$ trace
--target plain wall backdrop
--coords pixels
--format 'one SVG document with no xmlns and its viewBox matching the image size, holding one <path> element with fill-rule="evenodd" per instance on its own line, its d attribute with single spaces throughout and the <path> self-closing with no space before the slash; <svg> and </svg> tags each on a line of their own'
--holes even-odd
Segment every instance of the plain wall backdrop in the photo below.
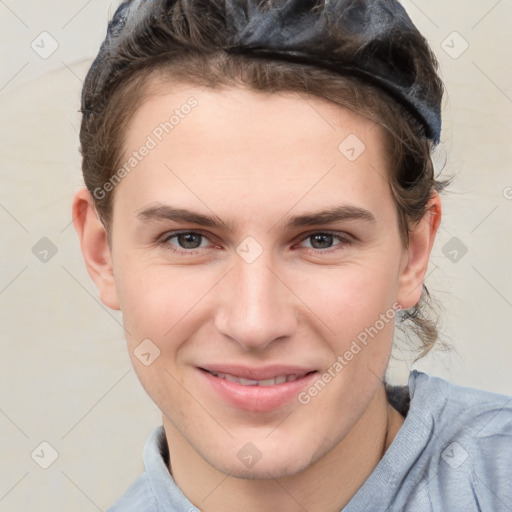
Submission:
<svg viewBox="0 0 512 512">
<path fill-rule="evenodd" d="M 0 409 L 0 511 L 19 512 L 91 511 L 106 510 L 143 471 L 142 450 L 150 431 L 162 422 L 160 413 L 139 384 L 128 357 L 120 314 L 103 306 L 84 265 L 76 233 L 71 223 L 71 203 L 74 192 L 83 185 L 78 141 L 80 94 L 83 79 L 105 35 L 107 22 L 118 4 L 102 0 L 44 1 L 0 0 L 0 99 L 1 111 L 0 134 L 0 224 L 2 255 L 0 272 L 1 386 Z M 402 2 L 440 60 L 440 73 L 445 82 L 442 143 L 435 155 L 436 168 L 456 180 L 443 196 L 443 219 L 425 284 L 444 307 L 440 320 L 444 339 L 454 348 L 450 353 L 437 351 L 417 362 L 393 360 L 389 373 L 390 380 L 404 383 L 412 366 L 456 383 L 512 395 L 512 269 L 512 143 L 512 76 L 510 62 L 512 7 L 510 0 L 420 0 Z"/>
</svg>

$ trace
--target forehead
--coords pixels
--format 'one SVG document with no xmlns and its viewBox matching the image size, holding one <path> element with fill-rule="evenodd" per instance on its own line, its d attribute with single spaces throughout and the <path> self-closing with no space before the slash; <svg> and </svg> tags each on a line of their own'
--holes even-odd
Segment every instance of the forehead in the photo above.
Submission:
<svg viewBox="0 0 512 512">
<path fill-rule="evenodd" d="M 380 126 L 350 110 L 319 98 L 290 92 L 262 92 L 240 87 L 214 89 L 165 81 L 150 83 L 145 92 L 145 99 L 129 122 L 124 143 L 124 163 L 145 146 L 150 147 L 118 188 L 127 190 L 138 207 L 152 201 L 189 196 L 196 202 L 199 197 L 206 197 L 219 205 L 235 204 L 236 199 L 260 199 L 266 203 L 299 200 L 301 195 L 309 201 L 308 206 L 318 206 L 326 196 L 339 196 L 347 201 L 372 203 L 388 193 L 387 165 L 383 134 Z"/>
</svg>

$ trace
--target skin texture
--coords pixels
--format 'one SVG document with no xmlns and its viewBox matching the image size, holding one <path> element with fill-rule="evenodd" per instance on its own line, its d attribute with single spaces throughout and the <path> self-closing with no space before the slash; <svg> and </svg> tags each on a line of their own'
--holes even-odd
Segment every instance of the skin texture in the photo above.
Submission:
<svg viewBox="0 0 512 512">
<path fill-rule="evenodd" d="M 434 194 L 424 219 L 411 231 L 408 251 L 401 246 L 397 213 L 388 182 L 381 127 L 356 114 L 316 98 L 290 94 L 266 94 L 239 88 L 216 90 L 154 82 L 148 98 L 131 119 L 125 142 L 127 159 L 168 115 L 192 96 L 199 102 L 115 188 L 111 249 L 86 188 L 75 194 L 73 216 L 86 265 L 105 306 L 122 310 L 129 353 L 142 386 L 161 411 L 170 453 L 170 471 L 187 498 L 203 511 L 338 511 L 347 503 L 375 467 L 403 423 L 403 417 L 388 404 L 382 382 L 392 346 L 394 321 L 388 322 L 306 405 L 294 398 L 272 411 L 246 411 L 226 402 L 208 385 L 199 367 L 215 363 L 231 363 L 253 368 L 274 364 L 305 366 L 323 374 L 363 331 L 398 304 L 405 309 L 417 304 L 441 214 L 440 199 Z M 284 229 L 287 218 L 340 205 L 362 208 L 372 213 L 374 221 L 359 219 Z M 210 227 L 168 220 L 141 221 L 136 213 L 160 203 L 220 217 L 226 226 Z M 366 146 L 358 158 L 350 162 L 338 147 L 352 133 Z M 145 338 L 159 348 L 161 354 L 147 367 L 133 353 Z M 249 467 L 236 455 L 248 442 L 262 457 Z M 174 230 L 199 231 L 208 238 L 163 239 Z M 261 254 L 249 264 L 237 251 L 238 247 L 261 248 Z M 313 233 L 340 232 L 350 243 L 332 237 L 317 241 Z M 258 245 L 244 245 L 250 235 Z M 237 222 L 235 230 L 229 231 L 226 225 Z"/>
</svg>

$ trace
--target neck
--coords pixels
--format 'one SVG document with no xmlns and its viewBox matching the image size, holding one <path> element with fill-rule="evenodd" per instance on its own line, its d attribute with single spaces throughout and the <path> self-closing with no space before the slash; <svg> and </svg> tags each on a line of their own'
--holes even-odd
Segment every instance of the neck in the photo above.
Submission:
<svg viewBox="0 0 512 512">
<path fill-rule="evenodd" d="M 338 512 L 347 504 L 371 473 L 391 444 L 405 419 L 387 402 L 384 383 L 378 389 L 366 411 L 349 432 L 330 452 L 300 473 L 284 478 L 276 479 L 272 478 L 251 480 L 232 477 L 220 472 L 206 462 L 181 435 L 164 415 L 163 419 L 170 455 L 170 471 L 176 483 L 187 498 L 203 512 L 237 512 L 241 510 L 248 512 L 258 512 L 262 510 L 278 510 L 282 512 L 301 512 L 305 510 L 323 512 Z"/>
</svg>

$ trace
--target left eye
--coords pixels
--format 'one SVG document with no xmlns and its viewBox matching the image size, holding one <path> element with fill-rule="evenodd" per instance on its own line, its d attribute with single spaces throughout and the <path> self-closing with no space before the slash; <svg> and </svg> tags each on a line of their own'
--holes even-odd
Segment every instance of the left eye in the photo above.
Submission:
<svg viewBox="0 0 512 512">
<path fill-rule="evenodd" d="M 333 252 L 333 250 L 323 250 L 328 249 L 333 246 L 329 244 L 332 244 L 333 239 L 337 239 L 340 243 L 336 245 L 334 250 L 339 250 L 340 246 L 351 244 L 349 238 L 340 233 L 322 232 L 316 232 L 318 233 L 313 233 L 304 238 L 303 241 L 307 240 L 311 240 L 313 246 L 312 248 L 314 252 L 321 253 L 326 253 Z M 319 244 L 321 247 L 315 247 L 315 244 Z"/>
<path fill-rule="evenodd" d="M 209 237 L 203 233 L 190 231 L 188 232 L 179 232 L 169 233 L 162 239 L 160 243 L 168 247 L 172 245 L 171 250 L 177 253 L 184 254 L 193 254 L 197 249 L 206 248 L 205 246 L 201 247 L 203 239 L 211 241 Z M 301 239 L 301 242 L 311 240 L 312 246 L 310 250 L 315 253 L 319 254 L 324 253 L 328 253 L 339 250 L 344 246 L 351 243 L 349 237 L 341 233 L 323 232 L 317 232 L 309 234 Z M 333 250 L 325 250 L 331 248 L 334 241 L 338 239 L 339 243 L 335 245 Z M 176 239 L 178 246 L 169 242 L 174 239 Z"/>
</svg>

